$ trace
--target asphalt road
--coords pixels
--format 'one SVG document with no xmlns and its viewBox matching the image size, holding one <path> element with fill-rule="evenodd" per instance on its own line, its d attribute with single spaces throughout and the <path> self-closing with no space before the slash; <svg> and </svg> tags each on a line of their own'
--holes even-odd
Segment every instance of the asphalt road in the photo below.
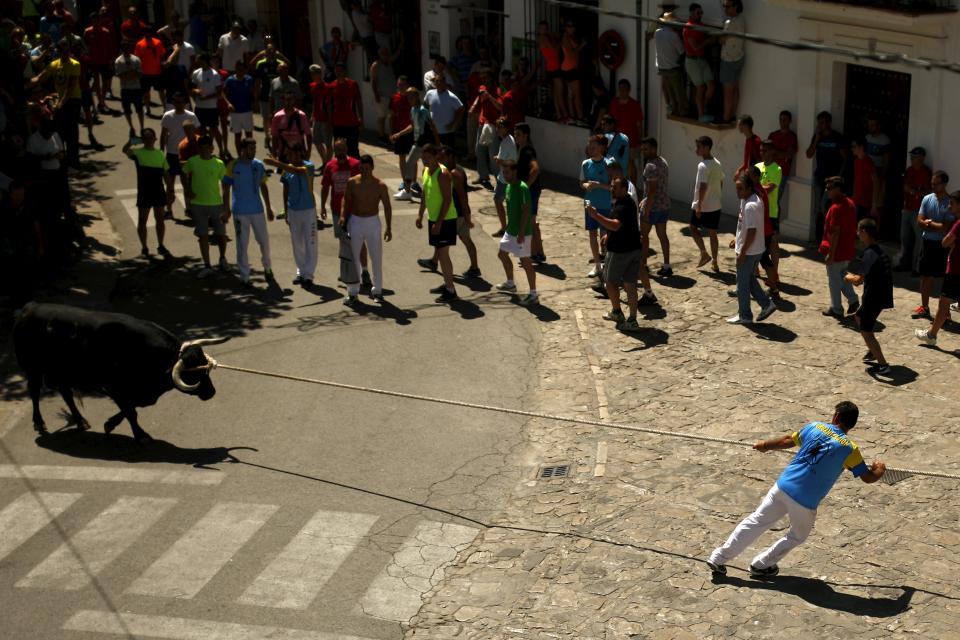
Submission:
<svg viewBox="0 0 960 640">
<path fill-rule="evenodd" d="M 26 400 L 5 402 L 0 429 L 0 615 L 8 638 L 214 637 L 399 638 L 402 622 L 418 611 L 421 595 L 442 578 L 443 568 L 481 531 L 477 525 L 436 509 L 486 519 L 528 470 L 519 466 L 520 420 L 495 414 L 218 370 L 213 375 L 218 394 L 207 403 L 172 391 L 140 414 L 142 427 L 157 440 L 138 447 L 124 423 L 108 438 L 100 425 L 116 410 L 108 399 L 86 398 L 82 410 L 94 428 L 86 434 L 66 427 L 60 397 L 48 396 L 41 405 L 52 434 L 35 441 Z M 135 169 L 119 152 L 127 131 L 121 118 L 108 118 L 96 133 L 109 149 L 94 155 L 96 173 L 76 183 L 95 206 L 100 206 L 121 238 L 122 254 L 109 268 L 116 276 L 109 299 L 112 309 L 151 319 L 186 337 L 229 335 L 230 341 L 208 351 L 228 364 L 413 393 L 519 407 L 533 380 L 541 319 L 550 319 L 549 309 L 527 310 L 491 288 L 503 276 L 489 232 L 496 228 L 495 216 L 484 215 L 476 230 L 485 281 L 457 285 L 463 300 L 451 306 L 434 303 L 428 289 L 440 283 L 440 276 L 418 269 L 414 259 L 429 255 L 424 232 L 414 228 L 416 204 L 398 204 L 394 211 L 394 240 L 385 246 L 386 306 L 365 302 L 355 311 L 341 305 L 344 289 L 337 286 L 337 244 L 329 226 L 320 232 L 317 289 L 311 292 L 289 285 L 294 270 L 287 226 L 281 220 L 269 224 L 277 286 L 268 287 L 257 273 L 255 290 L 243 290 L 235 273 L 198 281 L 199 256 L 190 226 L 167 224 L 172 261 L 140 258 L 131 214 Z M 376 172 L 395 191 L 398 173 L 390 153 L 378 151 Z M 280 211 L 280 180 L 271 179 L 273 209 Z M 469 266 L 460 246 L 452 254 L 457 272 Z M 259 251 L 251 241 L 252 264 L 259 272 Z M 474 192 L 486 208 L 488 192 Z M 234 245 L 228 245 L 228 260 L 235 262 Z"/>
</svg>

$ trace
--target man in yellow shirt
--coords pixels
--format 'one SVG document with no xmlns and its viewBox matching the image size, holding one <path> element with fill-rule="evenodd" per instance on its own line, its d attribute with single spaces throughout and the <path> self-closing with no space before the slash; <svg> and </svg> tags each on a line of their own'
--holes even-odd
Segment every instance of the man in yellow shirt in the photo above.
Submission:
<svg viewBox="0 0 960 640">
<path fill-rule="evenodd" d="M 80 63 L 71 57 L 69 43 L 66 39 L 57 43 L 58 58 L 50 63 L 40 74 L 32 79 L 33 84 L 52 82 L 58 98 L 55 108 L 55 118 L 56 128 L 66 147 L 66 163 L 73 168 L 79 168 L 79 124 L 81 109 L 81 97 L 80 80 L 81 70 Z"/>
</svg>

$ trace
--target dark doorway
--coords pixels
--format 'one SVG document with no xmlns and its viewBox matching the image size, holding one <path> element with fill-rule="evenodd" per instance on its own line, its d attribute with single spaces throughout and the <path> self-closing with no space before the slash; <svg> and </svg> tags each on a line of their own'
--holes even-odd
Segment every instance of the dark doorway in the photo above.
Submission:
<svg viewBox="0 0 960 640">
<path fill-rule="evenodd" d="M 900 217 L 903 200 L 903 177 L 907 160 L 911 75 L 883 69 L 851 64 L 847 64 L 844 115 L 844 132 L 849 140 L 867 135 L 867 119 L 873 117 L 878 118 L 881 129 L 891 140 L 890 159 L 885 176 L 885 195 L 881 209 L 880 226 L 881 237 L 886 240 L 899 241 Z"/>
</svg>

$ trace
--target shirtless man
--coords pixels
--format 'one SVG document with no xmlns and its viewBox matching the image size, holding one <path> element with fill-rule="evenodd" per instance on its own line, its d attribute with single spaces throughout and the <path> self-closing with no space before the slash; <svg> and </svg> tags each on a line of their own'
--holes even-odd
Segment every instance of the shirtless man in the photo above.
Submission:
<svg viewBox="0 0 960 640">
<path fill-rule="evenodd" d="M 346 186 L 343 205 L 339 217 L 339 226 L 349 234 L 354 263 L 359 263 L 363 247 L 366 245 L 373 272 L 373 281 L 370 298 L 376 302 L 383 303 L 382 282 L 382 263 L 381 224 L 379 216 L 379 204 L 383 204 L 386 229 L 383 233 L 383 240 L 389 242 L 392 238 L 392 209 L 387 188 L 384 182 L 373 175 L 374 161 L 371 156 L 366 154 L 359 157 L 360 174 L 349 179 Z M 347 307 L 356 304 L 360 287 L 360 283 L 351 283 L 347 286 L 348 296 L 344 303 Z"/>
</svg>

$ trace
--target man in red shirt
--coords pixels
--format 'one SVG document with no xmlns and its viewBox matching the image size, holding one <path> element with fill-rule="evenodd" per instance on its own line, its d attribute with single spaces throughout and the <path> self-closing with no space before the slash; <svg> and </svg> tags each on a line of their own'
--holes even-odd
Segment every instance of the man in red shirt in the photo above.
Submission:
<svg viewBox="0 0 960 640">
<path fill-rule="evenodd" d="M 753 131 L 754 122 L 752 116 L 748 115 L 742 115 L 738 120 L 738 129 L 745 137 L 743 160 L 742 165 L 735 171 L 735 179 L 743 173 L 762 160 L 762 140 Z"/>
<path fill-rule="evenodd" d="M 523 81 L 519 74 L 513 74 L 510 78 L 507 91 L 503 94 L 501 102 L 502 109 L 501 114 L 514 124 L 525 121 L 525 113 L 529 90 L 523 83 Z"/>
<path fill-rule="evenodd" d="M 715 82 L 710 65 L 706 58 L 706 49 L 709 39 L 708 34 L 693 27 L 702 24 L 703 10 L 700 4 L 692 3 L 689 8 L 689 18 L 687 24 L 683 29 L 683 38 L 685 53 L 685 67 L 687 74 L 695 88 L 695 100 L 700 121 L 705 122 L 712 121 L 712 116 L 706 116 L 706 108 L 715 92 Z"/>
<path fill-rule="evenodd" d="M 106 93 L 112 94 L 110 87 L 113 74 L 113 66 L 118 53 L 118 44 L 111 28 L 107 7 L 101 7 L 96 20 L 84 32 L 84 42 L 92 65 L 93 85 L 98 101 L 98 111 L 109 114 L 110 110 L 105 103 Z"/>
<path fill-rule="evenodd" d="M 341 228 L 338 222 L 340 216 L 342 203 L 349 179 L 360 174 L 360 163 L 358 158 L 348 156 L 347 139 L 339 137 L 334 139 L 333 150 L 334 156 L 324 167 L 321 180 L 321 217 L 326 219 L 326 204 L 330 198 L 334 224 L 334 235 L 339 241 L 340 271 L 339 280 L 347 284 L 360 283 L 360 273 L 353 261 L 353 253 L 350 240 L 345 230 Z M 361 264 L 366 264 L 366 246 L 361 250 Z"/>
<path fill-rule="evenodd" d="M 325 166 L 332 156 L 332 133 L 330 125 L 329 107 L 330 93 L 327 85 L 323 79 L 324 71 L 322 65 L 314 64 L 309 67 L 312 80 L 309 86 L 309 92 L 312 98 L 312 132 L 313 142 L 321 158 L 321 166 Z"/>
<path fill-rule="evenodd" d="M 825 257 L 829 291 L 831 300 L 828 308 L 822 311 L 822 315 L 842 319 L 844 315 L 841 303 L 841 293 L 848 300 L 847 314 L 855 313 L 859 307 L 859 299 L 851 283 L 845 279 L 848 263 L 856 256 L 857 222 L 856 208 L 853 201 L 843 193 L 843 178 L 836 176 L 826 179 L 826 192 L 832 204 L 828 210 L 825 218 L 823 236 L 819 251 Z"/>
<path fill-rule="evenodd" d="M 360 90 L 357 82 L 346 75 L 346 65 L 342 62 L 337 62 L 334 68 L 336 79 L 328 85 L 330 95 L 332 132 L 334 139 L 341 138 L 345 139 L 348 153 L 354 158 L 359 157 L 359 129 L 363 119 L 363 108 Z"/>
<path fill-rule="evenodd" d="M 139 19 L 137 6 L 131 5 L 128 9 L 128 18 L 122 22 L 120 29 L 123 39 L 138 42 L 148 34 L 148 28 L 146 24 Z"/>
<path fill-rule="evenodd" d="M 781 217 L 784 210 L 782 203 L 784 194 L 788 184 L 788 178 L 791 174 L 793 161 L 798 151 L 798 139 L 796 133 L 791 129 L 792 119 L 792 113 L 788 110 L 782 110 L 779 115 L 779 129 L 770 133 L 768 137 L 774 144 L 777 154 L 777 162 L 782 170 L 782 179 L 778 193 L 778 203 Z"/>
<path fill-rule="evenodd" d="M 919 252 L 917 217 L 923 197 L 931 192 L 932 171 L 925 163 L 926 150 L 918 146 L 910 150 L 910 164 L 907 168 L 904 175 L 904 200 L 902 212 L 900 235 L 901 251 L 893 270 L 899 271 L 917 271 Z"/>
<path fill-rule="evenodd" d="M 854 157 L 854 171 L 853 200 L 856 207 L 856 213 L 857 221 L 869 217 L 877 218 L 879 211 L 878 205 L 879 201 L 878 197 L 879 183 L 875 163 L 866 153 L 865 142 L 857 138 L 851 146 Z"/>
<path fill-rule="evenodd" d="M 150 117 L 150 92 L 152 87 L 157 90 L 161 110 L 165 103 L 165 87 L 163 82 L 162 65 L 167 53 L 162 41 L 148 33 L 136 44 L 134 52 L 141 62 L 141 86 L 146 115 Z"/>
<path fill-rule="evenodd" d="M 610 102 L 609 113 L 616 120 L 619 131 L 628 137 L 630 144 L 630 156 L 629 177 L 631 182 L 637 183 L 639 175 L 643 167 L 643 158 L 640 149 L 640 142 L 644 137 L 644 112 L 639 102 L 631 96 L 631 85 L 628 79 L 620 79 L 618 83 L 617 96 Z"/>
<path fill-rule="evenodd" d="M 406 165 L 408 156 L 414 145 L 414 135 L 412 131 L 401 135 L 397 135 L 412 125 L 411 108 L 406 94 L 409 84 L 407 76 L 402 75 L 397 79 L 396 86 L 397 90 L 391 97 L 389 101 L 389 120 L 391 135 L 394 146 L 394 151 L 398 158 L 400 174 L 404 181 L 404 187 L 394 195 L 401 200 L 410 200 L 413 196 L 406 183 Z"/>
</svg>

